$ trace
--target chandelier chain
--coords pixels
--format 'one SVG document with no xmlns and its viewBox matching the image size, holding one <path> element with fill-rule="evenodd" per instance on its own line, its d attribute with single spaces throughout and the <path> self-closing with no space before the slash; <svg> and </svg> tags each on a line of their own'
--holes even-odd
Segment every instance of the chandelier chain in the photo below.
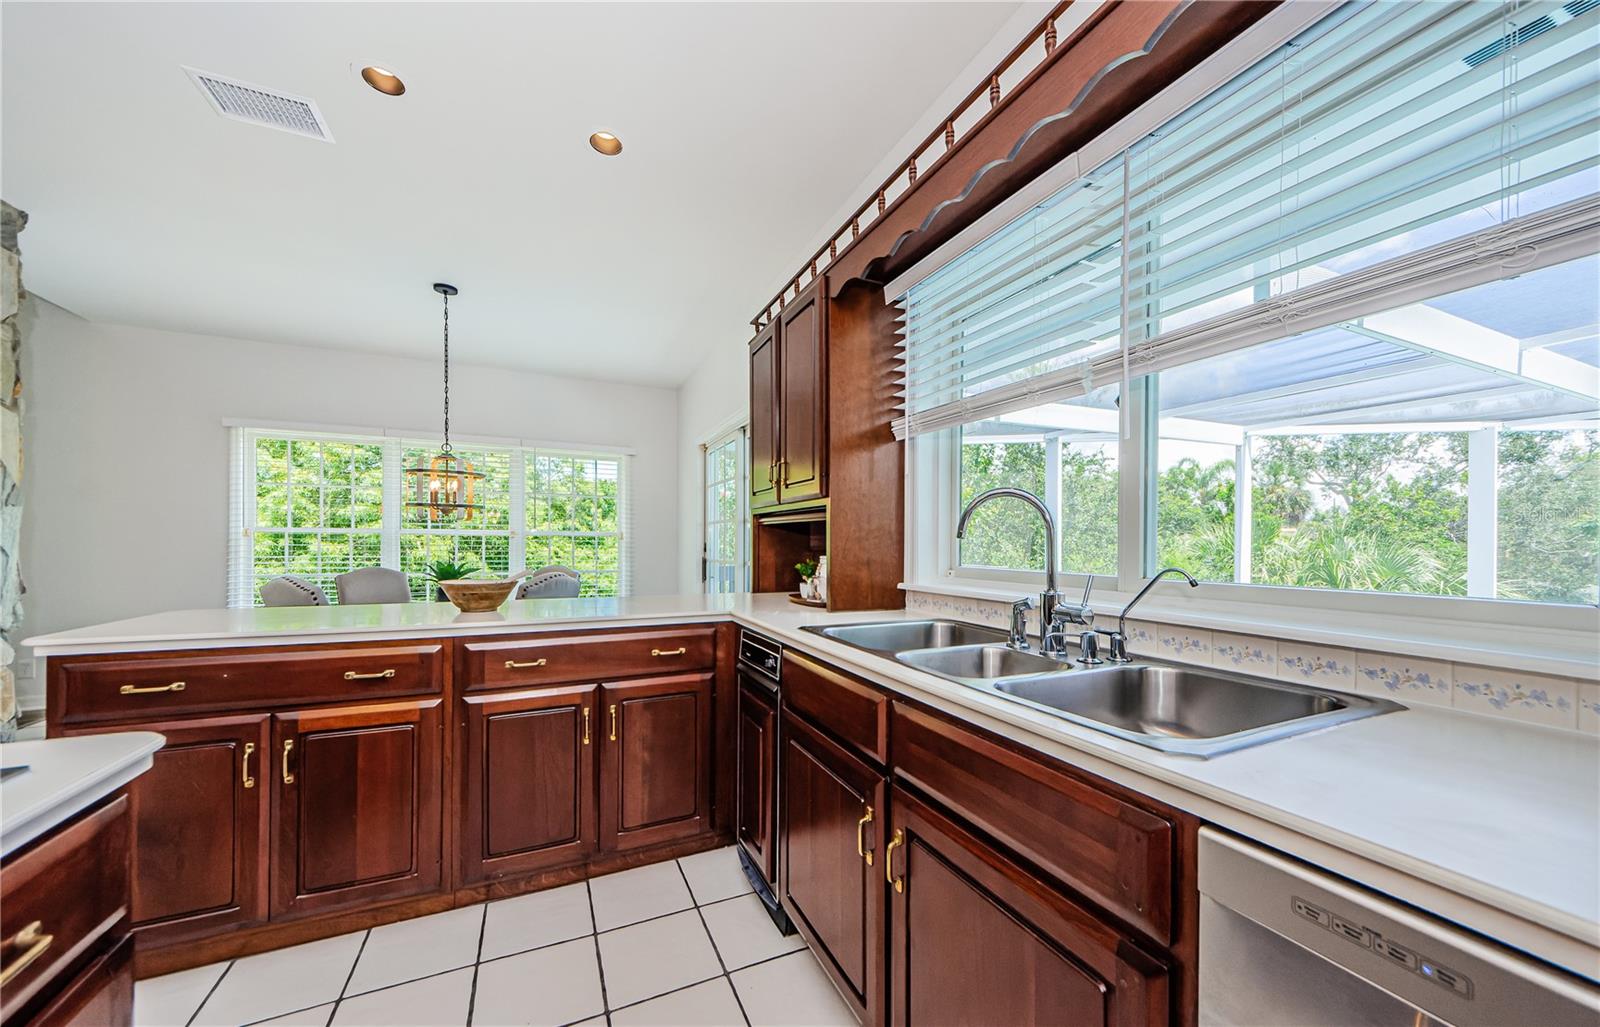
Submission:
<svg viewBox="0 0 1600 1027">
<path fill-rule="evenodd" d="M 443 347 L 444 353 L 443 376 L 443 443 L 440 451 L 450 453 L 452 449 L 449 439 L 449 317 L 448 309 L 449 303 L 449 296 L 446 292 L 443 297 Z"/>
</svg>

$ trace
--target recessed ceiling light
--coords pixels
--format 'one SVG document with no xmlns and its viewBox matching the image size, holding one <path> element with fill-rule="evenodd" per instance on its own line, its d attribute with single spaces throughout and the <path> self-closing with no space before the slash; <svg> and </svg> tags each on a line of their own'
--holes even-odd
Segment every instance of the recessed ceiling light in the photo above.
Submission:
<svg viewBox="0 0 1600 1027">
<path fill-rule="evenodd" d="M 601 131 L 590 134 L 589 143 L 594 150 L 606 156 L 617 156 L 622 150 L 622 143 L 616 135 L 606 131 Z"/>
<path fill-rule="evenodd" d="M 362 79 L 371 87 L 381 93 L 391 96 L 399 96 L 405 93 L 406 87 L 400 78 L 390 70 L 379 66 L 367 66 L 362 68 L 360 74 Z"/>
</svg>

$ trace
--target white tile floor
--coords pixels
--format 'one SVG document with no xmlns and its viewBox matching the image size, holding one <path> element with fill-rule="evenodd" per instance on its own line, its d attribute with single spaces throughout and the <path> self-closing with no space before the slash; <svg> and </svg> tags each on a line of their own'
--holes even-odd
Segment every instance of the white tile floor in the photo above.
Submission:
<svg viewBox="0 0 1600 1027">
<path fill-rule="evenodd" d="M 667 1025 L 855 1027 L 855 1020 L 799 937 L 779 935 L 749 888 L 732 847 L 596 878 L 590 881 L 429 916 L 139 982 L 135 994 L 135 1023 L 144 1027 L 265 1024 L 316 1027 L 508 1027 L 512 1025 L 663 1027 Z"/>
</svg>

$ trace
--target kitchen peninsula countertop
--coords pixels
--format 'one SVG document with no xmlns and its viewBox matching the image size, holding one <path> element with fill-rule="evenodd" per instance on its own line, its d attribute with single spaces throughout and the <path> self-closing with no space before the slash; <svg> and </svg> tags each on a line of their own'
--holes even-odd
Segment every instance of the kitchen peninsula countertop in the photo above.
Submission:
<svg viewBox="0 0 1600 1027">
<path fill-rule="evenodd" d="M 166 740 L 155 732 L 131 731 L 57 739 L 15 742 L 0 745 L 0 767 L 28 767 L 0 781 L 0 858 L 8 855 L 101 800 L 152 766 L 152 755 Z"/>
<path fill-rule="evenodd" d="M 732 620 L 1045 753 L 1184 809 L 1221 826 L 1376 888 L 1595 980 L 1600 973 L 1600 738 L 1423 705 L 1201 760 L 1158 752 L 1033 710 L 801 630 L 808 626 L 919 617 L 904 611 L 831 613 L 797 606 L 780 594 L 652 596 L 510 602 L 493 614 L 460 614 L 448 603 L 175 611 L 26 639 L 41 658 L 81 654 L 466 636 Z"/>
</svg>

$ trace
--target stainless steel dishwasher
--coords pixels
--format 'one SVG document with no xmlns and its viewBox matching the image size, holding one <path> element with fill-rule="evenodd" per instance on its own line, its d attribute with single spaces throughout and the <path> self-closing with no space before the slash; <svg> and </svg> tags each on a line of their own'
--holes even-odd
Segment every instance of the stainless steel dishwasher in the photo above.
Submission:
<svg viewBox="0 0 1600 1027">
<path fill-rule="evenodd" d="M 1200 1025 L 1207 1027 L 1593 1027 L 1600 1023 L 1600 985 L 1569 974 L 1381 894 L 1224 832 L 1202 828 L 1199 852 L 1200 928 Z"/>
</svg>

